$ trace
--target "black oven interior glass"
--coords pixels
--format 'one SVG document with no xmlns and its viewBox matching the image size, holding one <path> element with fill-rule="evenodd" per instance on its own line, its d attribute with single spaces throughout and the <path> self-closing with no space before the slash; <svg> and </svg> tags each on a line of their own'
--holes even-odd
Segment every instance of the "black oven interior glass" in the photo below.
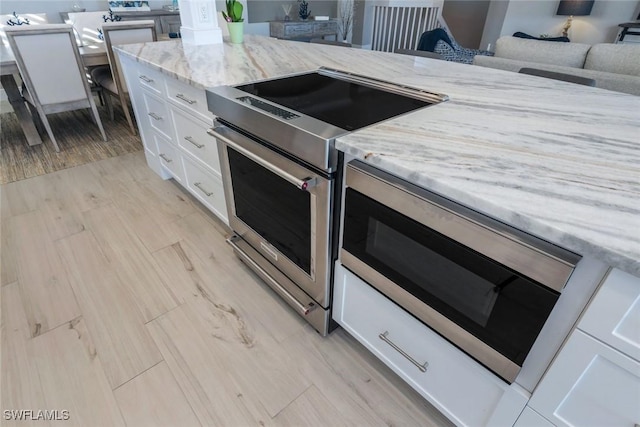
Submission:
<svg viewBox="0 0 640 427">
<path fill-rule="evenodd" d="M 348 187 L 346 194 L 343 247 L 352 254 L 511 360 L 521 366 L 559 297 L 558 293 L 468 248 Z"/>
<path fill-rule="evenodd" d="M 315 72 L 306 74 L 292 76 L 238 86 L 239 90 L 283 106 L 319 120 L 349 131 L 357 129 L 430 105 L 431 102 L 424 101 L 390 92 L 354 82 L 338 79 Z"/>
<path fill-rule="evenodd" d="M 236 216 L 308 274 L 311 275 L 311 197 L 310 193 L 298 189 L 289 183 L 233 149 L 229 147 L 228 156 L 234 197 Z"/>
</svg>

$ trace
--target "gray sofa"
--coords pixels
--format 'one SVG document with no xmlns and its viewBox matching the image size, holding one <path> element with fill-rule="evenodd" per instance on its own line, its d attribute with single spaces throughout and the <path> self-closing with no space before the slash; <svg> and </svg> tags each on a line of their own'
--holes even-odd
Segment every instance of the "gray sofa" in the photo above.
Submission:
<svg viewBox="0 0 640 427">
<path fill-rule="evenodd" d="M 493 68 L 517 72 L 522 68 L 536 68 L 555 72 L 564 73 L 595 79 L 596 87 L 640 96 L 640 45 L 624 44 L 600 44 L 592 45 L 576 43 L 567 43 L 525 39 L 505 35 L 496 41 L 495 56 L 478 56 L 474 58 L 473 64 Z"/>
</svg>

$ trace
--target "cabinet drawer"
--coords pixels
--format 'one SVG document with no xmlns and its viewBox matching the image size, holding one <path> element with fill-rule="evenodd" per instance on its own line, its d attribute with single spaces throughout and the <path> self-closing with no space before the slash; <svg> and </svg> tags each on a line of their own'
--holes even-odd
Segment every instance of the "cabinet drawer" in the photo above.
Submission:
<svg viewBox="0 0 640 427">
<path fill-rule="evenodd" d="M 497 418 L 509 425 L 513 424 L 526 404 L 528 396 L 516 385 L 510 386 L 449 343 L 349 271 L 337 263 L 334 288 L 334 319 L 442 412 L 459 425 L 482 426 L 489 424 L 492 418 Z M 494 414 L 499 405 L 501 414 Z"/>
<path fill-rule="evenodd" d="M 551 366 L 530 400 L 529 406 L 558 426 L 631 426 L 640 424 L 640 363 L 628 357 L 582 332 L 576 329 Z"/>
<path fill-rule="evenodd" d="M 137 80 L 140 86 L 158 95 L 164 96 L 165 93 L 164 76 L 160 71 L 152 69 L 151 68 L 138 65 L 136 71 Z"/>
<path fill-rule="evenodd" d="M 303 36 L 307 35 L 309 36 L 313 34 L 314 27 L 313 23 L 301 23 L 299 24 L 297 23 L 293 25 L 289 25 L 285 24 L 285 36 L 290 37 Z"/>
<path fill-rule="evenodd" d="M 228 225 L 228 221 L 222 181 L 219 177 L 205 171 L 189 158 L 183 157 L 184 166 L 186 174 L 187 184 L 188 190 L 210 210 L 220 218 Z"/>
<path fill-rule="evenodd" d="M 337 33 L 337 23 L 333 22 L 318 22 L 314 23 L 314 32 L 320 34 L 333 34 Z"/>
<path fill-rule="evenodd" d="M 151 128 L 161 133 L 166 138 L 171 139 L 173 134 L 173 127 L 167 104 L 163 100 L 145 92 L 142 94 L 146 108 L 145 117 L 139 119 L 147 121 Z"/>
<path fill-rule="evenodd" d="M 172 78 L 166 78 L 167 95 L 168 99 L 173 103 L 180 106 L 190 112 L 194 114 L 206 122 L 212 122 L 213 116 L 208 110 L 205 90 L 196 88 Z"/>
<path fill-rule="evenodd" d="M 158 147 L 158 157 L 163 168 L 169 171 L 172 176 L 180 183 L 184 183 L 184 173 L 180 153 L 176 147 L 159 135 L 155 135 L 156 142 Z"/>
<path fill-rule="evenodd" d="M 640 278 L 613 268 L 610 272 L 580 321 L 578 327 L 640 362 Z"/>
<path fill-rule="evenodd" d="M 212 124 L 207 125 L 200 121 L 191 117 L 175 108 L 172 108 L 171 111 L 175 125 L 178 144 L 185 150 L 191 154 L 206 167 L 220 176 L 220 165 L 217 148 L 216 139 L 207 134 L 208 129 Z"/>
</svg>

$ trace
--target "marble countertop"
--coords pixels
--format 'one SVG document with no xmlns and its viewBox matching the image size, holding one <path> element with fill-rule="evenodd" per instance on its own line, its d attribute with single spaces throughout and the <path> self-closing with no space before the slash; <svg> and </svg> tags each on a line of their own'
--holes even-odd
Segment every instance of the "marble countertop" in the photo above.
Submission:
<svg viewBox="0 0 640 427">
<path fill-rule="evenodd" d="M 451 100 L 355 132 L 336 141 L 337 148 L 358 158 L 509 224 L 585 256 L 590 256 L 640 277 L 640 97 L 499 70 L 423 58 L 324 45 L 295 42 L 245 35 L 245 44 L 183 46 L 180 40 L 123 46 L 120 51 L 173 77 L 201 88 L 236 84 L 314 69 L 325 66 L 446 94 Z"/>
</svg>

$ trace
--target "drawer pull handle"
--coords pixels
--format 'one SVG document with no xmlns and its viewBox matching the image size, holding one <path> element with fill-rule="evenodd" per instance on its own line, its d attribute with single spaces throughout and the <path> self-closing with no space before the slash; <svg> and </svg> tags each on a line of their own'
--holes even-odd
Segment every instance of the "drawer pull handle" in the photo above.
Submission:
<svg viewBox="0 0 640 427">
<path fill-rule="evenodd" d="M 144 81 L 144 82 L 149 83 L 153 82 L 154 80 L 144 75 L 140 75 L 139 78 Z"/>
<path fill-rule="evenodd" d="M 407 353 L 389 339 L 388 336 L 389 332 L 385 331 L 384 333 L 379 334 L 379 338 L 389 345 L 407 359 L 413 364 L 422 372 L 427 372 L 428 362 L 425 361 L 424 364 L 420 364 Z"/>
<path fill-rule="evenodd" d="M 195 146 L 199 149 L 202 149 L 204 146 L 204 144 L 198 144 L 191 136 L 187 136 L 183 138 Z"/>
<path fill-rule="evenodd" d="M 175 95 L 175 97 L 184 101 L 191 105 L 195 104 L 197 101 L 188 98 L 181 93 L 179 93 Z"/>
<path fill-rule="evenodd" d="M 168 158 L 164 153 L 160 153 L 162 154 L 159 154 L 159 158 L 160 157 L 167 163 L 171 163 L 172 161 L 172 159 Z"/>
<path fill-rule="evenodd" d="M 147 114 L 155 120 L 158 121 L 162 120 L 162 117 L 158 115 L 155 113 L 152 112 Z"/>
<path fill-rule="evenodd" d="M 196 187 L 201 191 L 208 197 L 212 196 L 214 194 L 211 192 L 209 192 L 205 190 L 200 182 L 195 182 L 194 185 Z"/>
</svg>

